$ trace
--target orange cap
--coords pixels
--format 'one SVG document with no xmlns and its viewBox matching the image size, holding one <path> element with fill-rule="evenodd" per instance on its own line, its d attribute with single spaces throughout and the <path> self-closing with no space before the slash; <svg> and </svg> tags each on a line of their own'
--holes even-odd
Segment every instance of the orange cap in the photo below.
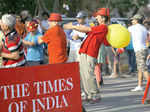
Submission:
<svg viewBox="0 0 150 112">
<path fill-rule="evenodd" d="M 62 18 L 60 14 L 58 13 L 51 13 L 49 19 L 47 20 L 52 21 L 62 21 Z"/>
<path fill-rule="evenodd" d="M 94 16 L 100 15 L 104 16 L 108 16 L 109 18 L 110 15 L 109 8 L 102 8 L 98 9 L 98 10 L 95 14 L 94 12 Z"/>
</svg>

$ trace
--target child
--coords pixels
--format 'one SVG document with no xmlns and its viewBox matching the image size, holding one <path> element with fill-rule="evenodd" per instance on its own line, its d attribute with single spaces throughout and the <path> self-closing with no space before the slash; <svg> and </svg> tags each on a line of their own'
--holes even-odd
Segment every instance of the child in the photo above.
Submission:
<svg viewBox="0 0 150 112">
<path fill-rule="evenodd" d="M 113 66 L 112 70 L 113 68 L 112 73 L 110 77 L 111 78 L 116 78 L 120 75 L 118 75 L 119 73 L 119 69 L 120 57 L 120 53 L 116 51 L 118 50 L 116 48 L 112 48 L 113 56 L 112 55 L 113 59 L 112 60 Z"/>
</svg>

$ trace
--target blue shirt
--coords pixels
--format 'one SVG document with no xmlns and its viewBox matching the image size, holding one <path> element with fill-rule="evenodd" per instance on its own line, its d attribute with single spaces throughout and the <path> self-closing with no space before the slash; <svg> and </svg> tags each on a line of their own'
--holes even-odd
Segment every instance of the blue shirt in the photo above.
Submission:
<svg viewBox="0 0 150 112">
<path fill-rule="evenodd" d="M 44 48 L 43 44 L 39 45 L 41 44 L 38 44 L 38 39 L 41 35 L 42 37 L 42 34 L 38 32 L 34 35 L 31 35 L 31 33 L 28 33 L 24 40 L 31 42 L 34 42 L 35 45 L 33 46 L 29 46 L 27 47 L 27 51 L 26 60 L 29 61 L 43 61 L 44 57 Z"/>
<path fill-rule="evenodd" d="M 128 50 L 133 50 L 134 49 L 133 46 L 132 37 L 129 44 L 126 48 Z"/>
<path fill-rule="evenodd" d="M 70 48 L 71 50 L 75 50 L 79 49 L 83 40 L 87 37 L 86 33 L 80 32 L 75 30 L 71 30 L 73 31 L 70 33 L 71 40 L 70 38 Z M 77 35 L 81 38 L 80 39 L 74 40 L 71 38 L 75 35 Z M 86 24 L 82 24 L 85 26 L 89 26 L 89 24 L 85 23 Z M 74 25 L 78 26 L 81 24 L 77 23 Z"/>
</svg>

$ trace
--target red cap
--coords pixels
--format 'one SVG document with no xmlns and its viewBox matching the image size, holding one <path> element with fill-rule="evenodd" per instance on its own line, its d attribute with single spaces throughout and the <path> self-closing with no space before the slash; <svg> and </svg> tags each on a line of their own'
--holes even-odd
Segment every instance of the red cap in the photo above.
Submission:
<svg viewBox="0 0 150 112">
<path fill-rule="evenodd" d="M 37 30 L 38 24 L 39 23 L 35 20 L 30 21 L 32 22 L 27 23 L 27 29 L 29 32 L 33 32 L 33 31 Z"/>
<path fill-rule="evenodd" d="M 100 15 L 104 16 L 108 16 L 109 18 L 110 15 L 109 8 L 102 8 L 98 9 L 98 10 L 95 14 L 94 12 L 94 16 Z"/>
<path fill-rule="evenodd" d="M 51 13 L 49 19 L 47 20 L 52 21 L 62 21 L 62 18 L 60 14 L 58 13 Z"/>
</svg>

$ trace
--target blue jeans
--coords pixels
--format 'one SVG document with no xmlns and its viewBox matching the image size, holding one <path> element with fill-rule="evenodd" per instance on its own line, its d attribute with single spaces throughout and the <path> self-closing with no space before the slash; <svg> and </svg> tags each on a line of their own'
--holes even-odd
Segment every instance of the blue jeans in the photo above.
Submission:
<svg viewBox="0 0 150 112">
<path fill-rule="evenodd" d="M 37 66 L 43 64 L 43 61 L 27 61 L 26 64 L 26 66 Z"/>
<path fill-rule="evenodd" d="M 137 70 L 136 59 L 134 50 L 131 49 L 130 51 L 129 49 L 125 51 L 127 51 L 128 58 L 128 62 L 130 70 L 130 72 L 135 72 Z"/>
</svg>

